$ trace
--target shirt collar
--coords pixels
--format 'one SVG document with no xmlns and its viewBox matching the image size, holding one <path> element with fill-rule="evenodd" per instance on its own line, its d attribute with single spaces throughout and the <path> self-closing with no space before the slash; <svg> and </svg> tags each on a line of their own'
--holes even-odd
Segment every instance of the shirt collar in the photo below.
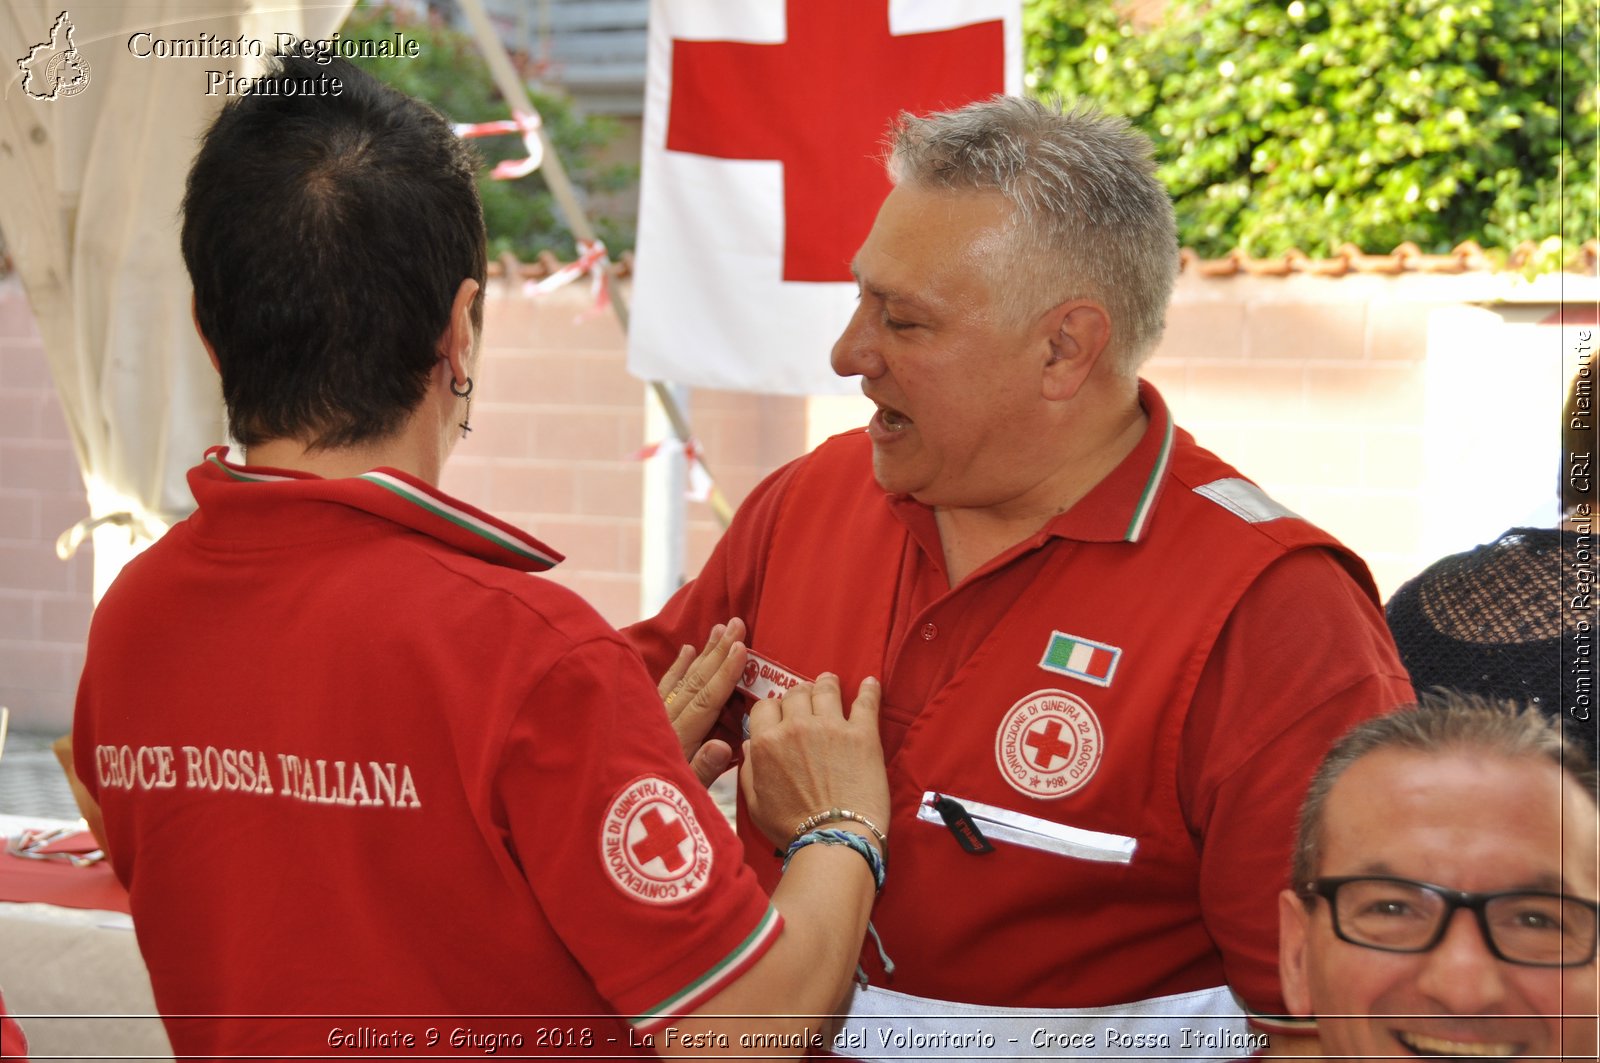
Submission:
<svg viewBox="0 0 1600 1063">
<path fill-rule="evenodd" d="M 1137 397 L 1149 420 L 1145 432 L 1133 450 L 1105 477 L 1068 511 L 1053 519 L 1044 529 L 1046 534 L 1082 541 L 1116 542 L 1139 542 L 1144 535 L 1165 483 L 1177 432 L 1163 399 L 1153 386 L 1141 379 Z"/>
<path fill-rule="evenodd" d="M 564 559 L 562 555 L 532 536 L 397 469 L 377 468 L 355 477 L 326 479 L 304 472 L 240 465 L 227 461 L 228 447 L 219 446 L 208 449 L 204 462 L 190 474 L 198 491 L 202 484 L 273 484 L 292 487 L 296 497 L 337 503 L 381 517 L 445 543 L 461 551 L 490 562 L 525 571 L 546 571 Z"/>
</svg>

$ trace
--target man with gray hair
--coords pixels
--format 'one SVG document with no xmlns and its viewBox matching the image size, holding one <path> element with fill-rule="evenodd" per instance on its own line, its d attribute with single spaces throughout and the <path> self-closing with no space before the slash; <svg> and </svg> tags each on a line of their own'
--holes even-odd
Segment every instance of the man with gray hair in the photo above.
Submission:
<svg viewBox="0 0 1600 1063">
<path fill-rule="evenodd" d="M 890 772 L 896 876 L 874 908 L 879 947 L 866 949 L 852 1014 L 897 1018 L 847 1022 L 839 1049 L 861 1057 L 987 1048 L 985 1040 L 1072 1055 L 1239 1055 L 1282 1028 L 1272 905 L 1286 866 L 1295 802 L 1320 754 L 1344 728 L 1412 698 L 1363 563 L 1329 536 L 1295 516 L 1177 427 L 1138 368 L 1159 340 L 1178 265 L 1174 216 L 1144 136 L 1088 107 L 1060 108 L 999 96 L 949 113 L 900 119 L 887 160 L 893 186 L 853 264 L 860 303 L 831 354 L 836 372 L 857 377 L 877 409 L 865 431 L 842 434 L 773 474 L 747 500 L 700 576 L 630 635 L 658 673 L 720 618 L 743 617 L 750 654 L 743 690 L 756 697 L 828 669 L 852 684 L 869 674 L 884 679 L 881 730 Z M 775 881 L 780 864 L 744 821 L 748 857 L 764 881 Z M 733 704 L 715 734 L 736 741 L 744 708 Z"/>
<path fill-rule="evenodd" d="M 1293 887 L 1279 895 L 1281 974 L 1287 1003 L 1297 1015 L 1320 1016 L 1321 1051 L 1329 1058 L 1439 1056 L 1507 1059 L 1596 1059 L 1597 819 L 1592 770 L 1582 752 L 1564 740 L 1556 724 L 1533 709 L 1442 690 L 1413 708 L 1357 726 L 1331 750 L 1314 778 L 1303 809 L 1292 867 Z"/>
</svg>

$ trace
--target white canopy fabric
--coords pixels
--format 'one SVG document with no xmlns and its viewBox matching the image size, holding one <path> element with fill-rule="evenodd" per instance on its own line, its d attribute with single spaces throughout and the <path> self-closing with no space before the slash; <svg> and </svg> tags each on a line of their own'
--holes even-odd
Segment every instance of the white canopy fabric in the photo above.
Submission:
<svg viewBox="0 0 1600 1063">
<path fill-rule="evenodd" d="M 194 507 L 183 474 L 225 433 L 220 388 L 191 322 L 191 292 L 179 249 L 179 213 L 184 179 L 201 132 L 227 97 L 208 93 L 213 69 L 248 77 L 260 74 L 261 58 L 160 56 L 161 42 L 260 41 L 270 55 L 279 33 L 325 39 L 342 23 L 354 0 L 303 5 L 295 0 L 80 0 L 66 11 L 42 0 L 2 0 L 0 25 L 0 227 L 39 324 L 51 370 L 83 473 L 94 530 L 96 602 L 124 563 Z"/>
</svg>

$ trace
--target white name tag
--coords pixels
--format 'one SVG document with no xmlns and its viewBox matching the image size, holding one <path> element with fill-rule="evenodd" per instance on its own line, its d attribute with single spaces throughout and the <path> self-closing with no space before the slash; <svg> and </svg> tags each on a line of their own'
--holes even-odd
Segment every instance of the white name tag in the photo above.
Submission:
<svg viewBox="0 0 1600 1063">
<path fill-rule="evenodd" d="M 790 671 L 786 668 L 749 650 L 746 666 L 736 689 L 757 700 L 779 698 L 800 682 L 807 681 L 805 677 Z"/>
</svg>

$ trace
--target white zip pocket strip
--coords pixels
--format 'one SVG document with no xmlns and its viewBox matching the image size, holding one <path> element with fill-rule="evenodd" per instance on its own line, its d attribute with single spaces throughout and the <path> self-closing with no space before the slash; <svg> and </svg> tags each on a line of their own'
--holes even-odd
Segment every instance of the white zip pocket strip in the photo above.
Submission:
<svg viewBox="0 0 1600 1063">
<path fill-rule="evenodd" d="M 945 828 L 945 822 L 934 805 L 942 796 L 960 804 L 976 823 L 986 838 L 1007 842 L 1038 850 L 1085 860 L 1126 864 L 1131 863 L 1138 844 L 1136 838 L 1076 828 L 996 806 L 930 791 L 923 794 L 916 819 Z"/>
</svg>

